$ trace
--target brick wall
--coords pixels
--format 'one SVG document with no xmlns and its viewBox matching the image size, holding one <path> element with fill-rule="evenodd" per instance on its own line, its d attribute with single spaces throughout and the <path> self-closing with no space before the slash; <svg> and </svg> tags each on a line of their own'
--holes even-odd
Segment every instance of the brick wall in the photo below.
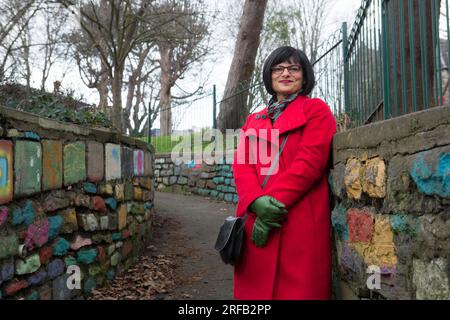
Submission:
<svg viewBox="0 0 450 320">
<path fill-rule="evenodd" d="M 232 158 L 230 155 L 222 157 L 215 157 L 202 160 L 180 161 L 173 161 L 170 154 L 157 154 L 155 160 L 155 179 L 156 189 L 162 191 L 191 193 L 209 197 L 220 200 L 237 203 L 238 199 L 236 192 L 231 166 Z"/>
<path fill-rule="evenodd" d="M 153 199 L 154 193 L 152 170 L 154 152 L 146 144 L 109 131 L 65 124 L 5 108 L 0 108 L 0 299 L 74 299 L 87 297 L 93 288 L 103 285 L 127 268 L 144 251 L 146 241 L 152 236 Z M 77 266 L 81 272 L 81 288 L 70 290 L 67 283 L 73 273 L 69 272 L 69 266 Z"/>
<path fill-rule="evenodd" d="M 337 134 L 334 139 L 333 161 L 334 167 L 329 180 L 335 197 L 335 205 L 332 215 L 337 252 L 338 273 L 341 279 L 340 286 L 342 297 L 346 299 L 364 298 L 389 299 L 450 299 L 450 107 L 446 106 L 404 116 Z M 376 281 L 372 276 L 379 272 L 380 288 L 373 287 Z M 368 270 L 371 265 L 379 269 Z"/>
</svg>

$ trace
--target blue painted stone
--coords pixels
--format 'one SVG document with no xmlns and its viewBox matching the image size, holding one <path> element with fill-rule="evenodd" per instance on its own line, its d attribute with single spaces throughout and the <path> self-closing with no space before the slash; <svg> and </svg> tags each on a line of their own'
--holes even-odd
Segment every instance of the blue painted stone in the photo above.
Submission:
<svg viewBox="0 0 450 320">
<path fill-rule="evenodd" d="M 153 204 L 152 202 L 146 202 L 144 205 L 144 209 L 147 210 L 148 210 L 152 209 L 154 205 Z"/>
<path fill-rule="evenodd" d="M 214 190 L 212 190 L 210 194 L 212 198 L 217 198 L 218 196 L 218 191 Z"/>
<path fill-rule="evenodd" d="M 73 265 L 77 265 L 77 261 L 74 257 L 70 256 L 67 256 L 69 257 L 64 258 L 64 260 L 66 267 Z"/>
<path fill-rule="evenodd" d="M 110 197 L 106 199 L 105 202 L 111 209 L 116 210 L 117 206 L 117 200 L 111 197 Z"/>
<path fill-rule="evenodd" d="M 23 223 L 24 221 L 24 217 L 21 208 L 14 208 L 12 215 L 12 221 L 13 225 L 19 225 Z"/>
<path fill-rule="evenodd" d="M 32 293 L 25 298 L 25 300 L 39 300 L 40 296 L 38 292 L 37 291 L 33 291 Z"/>
<path fill-rule="evenodd" d="M 97 286 L 96 279 L 91 277 L 90 277 L 84 282 L 83 291 L 86 294 L 92 293 L 91 292 L 94 288 L 95 290 L 96 284 Z"/>
<path fill-rule="evenodd" d="M 58 256 L 62 256 L 66 255 L 70 247 L 70 246 L 69 242 L 65 239 L 63 238 L 59 238 L 53 246 L 53 255 Z"/>
<path fill-rule="evenodd" d="M 230 202 L 234 201 L 233 200 L 233 195 L 228 193 L 229 194 L 225 194 L 225 198 L 224 196 L 225 201 Z"/>
<path fill-rule="evenodd" d="M 31 201 L 27 201 L 22 211 L 23 212 L 24 222 L 27 226 L 34 222 L 35 216 L 36 216 L 36 212 Z"/>
<path fill-rule="evenodd" d="M 7 263 L 3 265 L 1 271 L 1 277 L 3 281 L 6 281 L 10 280 L 14 277 L 15 267 L 13 263 Z"/>
<path fill-rule="evenodd" d="M 429 195 L 437 195 L 444 198 L 450 198 L 450 153 L 445 153 L 440 155 L 437 161 L 437 164 L 434 171 L 432 169 L 432 164 L 426 161 L 425 156 L 430 153 L 428 151 L 417 156 L 410 171 L 410 174 L 420 192 Z"/>
<path fill-rule="evenodd" d="M 234 195 L 233 196 L 233 202 L 236 203 L 237 203 L 239 199 L 237 194 L 236 194 Z"/>
<path fill-rule="evenodd" d="M 114 269 L 111 269 L 107 271 L 106 275 L 107 279 L 111 281 L 112 280 L 113 280 L 115 276 L 115 272 Z"/>
<path fill-rule="evenodd" d="M 35 132 L 27 131 L 28 132 L 24 132 L 24 137 L 30 139 L 34 140 L 39 141 L 41 140 L 40 136 L 36 133 Z"/>
<path fill-rule="evenodd" d="M 56 259 L 52 261 L 51 261 L 48 266 L 47 269 L 48 276 L 52 279 L 53 279 L 59 276 L 64 273 L 65 264 L 64 263 L 61 259 Z"/>
<path fill-rule="evenodd" d="M 227 178 L 226 180 L 225 178 L 225 183 L 226 185 L 230 185 L 231 183 L 231 179 Z"/>
<path fill-rule="evenodd" d="M 46 280 L 47 276 L 47 272 L 43 270 L 34 274 L 28 278 L 27 282 L 31 285 L 39 285 L 43 283 Z"/>
<path fill-rule="evenodd" d="M 52 291 L 52 296 L 53 300 L 70 300 L 72 295 L 72 291 L 68 288 L 67 284 L 67 280 L 69 276 L 69 275 L 65 274 L 53 280 Z"/>
<path fill-rule="evenodd" d="M 338 206 L 334 208 L 332 212 L 331 219 L 332 225 L 341 240 L 346 241 L 348 240 L 349 236 L 347 220 L 347 209 L 343 206 L 340 203 Z"/>
<path fill-rule="evenodd" d="M 122 236 L 120 232 L 118 233 L 113 233 L 112 235 L 112 239 L 113 241 L 117 241 L 121 239 Z"/>
<path fill-rule="evenodd" d="M 87 183 L 83 183 L 83 187 L 84 191 L 88 193 L 95 194 L 97 193 L 97 189 L 96 185 L 92 184 L 94 183 L 85 182 Z"/>
<path fill-rule="evenodd" d="M 77 260 L 79 263 L 88 264 L 94 262 L 97 256 L 97 249 L 93 248 L 95 249 L 89 249 L 81 250 L 78 252 L 77 253 Z"/>
<path fill-rule="evenodd" d="M 394 215 L 390 217 L 391 225 L 394 231 L 401 232 L 405 232 L 407 228 L 406 217 L 407 216 L 401 215 Z"/>
<path fill-rule="evenodd" d="M 48 218 L 49 230 L 49 239 L 51 240 L 55 238 L 59 234 L 61 227 L 63 223 L 63 219 L 61 216 L 57 215 L 56 216 L 52 216 Z"/>
<path fill-rule="evenodd" d="M 231 169 L 232 168 L 228 165 L 224 165 L 223 164 L 222 169 L 225 173 L 225 171 L 230 171 Z"/>
</svg>

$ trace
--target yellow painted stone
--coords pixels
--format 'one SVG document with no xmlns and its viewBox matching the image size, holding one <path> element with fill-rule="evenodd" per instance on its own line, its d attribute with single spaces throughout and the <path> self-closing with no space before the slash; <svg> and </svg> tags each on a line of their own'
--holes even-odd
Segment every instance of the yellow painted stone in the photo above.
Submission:
<svg viewBox="0 0 450 320">
<path fill-rule="evenodd" d="M 371 244 L 364 252 L 364 260 L 367 265 L 375 265 L 379 266 L 392 267 L 396 266 L 398 261 L 395 251 L 394 237 L 389 218 L 375 218 L 375 222 L 374 231 Z"/>
<path fill-rule="evenodd" d="M 345 175 L 344 182 L 347 194 L 349 198 L 357 200 L 361 198 L 362 191 L 362 187 L 360 178 L 361 174 L 362 166 L 361 162 L 355 158 L 350 158 L 347 162 L 345 170 Z"/>
<path fill-rule="evenodd" d="M 113 188 L 112 184 L 108 183 L 107 183 L 99 186 L 99 192 L 102 194 L 113 195 Z"/>
<path fill-rule="evenodd" d="M 134 199 L 137 200 L 142 200 L 143 196 L 143 191 L 142 189 L 138 187 L 134 187 Z"/>
<path fill-rule="evenodd" d="M 361 243 L 357 242 L 359 243 L 353 243 L 352 245 L 356 252 L 362 257 L 364 257 L 366 252 L 370 246 L 370 244 Z"/>
<path fill-rule="evenodd" d="M 118 229 L 121 230 L 125 228 L 127 224 L 127 205 L 123 204 L 121 204 L 118 209 Z"/>
<path fill-rule="evenodd" d="M 115 199 L 118 201 L 123 201 L 124 199 L 124 184 L 118 184 L 116 185 L 115 186 Z"/>
<path fill-rule="evenodd" d="M 379 157 L 377 157 L 366 161 L 363 170 L 363 176 L 362 183 L 363 191 L 373 198 L 384 198 L 386 195 L 385 178 L 386 180 L 386 167 L 384 161 Z"/>
</svg>

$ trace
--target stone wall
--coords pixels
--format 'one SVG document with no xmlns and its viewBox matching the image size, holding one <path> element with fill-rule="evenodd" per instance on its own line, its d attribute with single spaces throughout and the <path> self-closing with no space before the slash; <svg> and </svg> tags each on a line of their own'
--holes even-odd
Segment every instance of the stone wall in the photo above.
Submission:
<svg viewBox="0 0 450 320">
<path fill-rule="evenodd" d="M 152 234 L 153 201 L 154 193 L 152 174 L 153 151 L 146 144 L 109 131 L 80 127 L 37 117 L 33 115 L 6 108 L 0 108 L 0 299 L 75 299 L 87 297 L 93 288 L 103 285 L 127 268 L 145 248 L 145 244 Z M 76 270 L 81 270 L 81 288 L 69 290 L 68 280 L 75 281 Z"/>
<path fill-rule="evenodd" d="M 340 287 L 343 299 L 361 298 L 390 299 L 450 299 L 450 107 L 446 106 L 404 116 L 337 134 L 334 139 L 333 159 L 334 167 L 330 176 L 335 202 L 332 218 L 335 234 L 339 276 L 342 280 Z M 376 277 L 379 271 L 380 286 L 378 290 Z"/>
<path fill-rule="evenodd" d="M 160 191 L 191 193 L 209 197 L 220 200 L 237 203 L 238 199 L 236 192 L 231 165 L 232 157 L 214 157 L 214 159 L 196 160 L 186 161 L 173 161 L 170 154 L 157 154 L 155 158 L 155 179 L 156 189 Z M 194 159 L 202 157 L 193 156 Z"/>
</svg>

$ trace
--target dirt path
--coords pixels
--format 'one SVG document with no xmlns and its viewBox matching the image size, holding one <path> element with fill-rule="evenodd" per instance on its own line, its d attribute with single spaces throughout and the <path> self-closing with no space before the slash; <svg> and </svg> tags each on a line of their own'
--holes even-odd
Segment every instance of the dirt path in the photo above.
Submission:
<svg viewBox="0 0 450 320">
<path fill-rule="evenodd" d="M 94 290 L 92 299 L 147 299 L 170 300 L 176 299 L 187 300 L 191 299 L 202 300 L 206 299 L 213 300 L 233 299 L 233 271 L 232 267 L 224 265 L 214 248 L 217 233 L 225 217 L 234 214 L 235 205 L 194 195 L 187 196 L 178 194 L 155 192 L 155 224 L 153 237 L 144 256 L 128 270 L 116 277 L 112 283 L 106 287 Z"/>
</svg>

